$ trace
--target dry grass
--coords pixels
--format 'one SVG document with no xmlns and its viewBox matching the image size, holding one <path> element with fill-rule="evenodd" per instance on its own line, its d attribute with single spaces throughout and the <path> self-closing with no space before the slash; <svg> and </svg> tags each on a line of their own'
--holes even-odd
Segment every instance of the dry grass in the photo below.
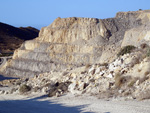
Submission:
<svg viewBox="0 0 150 113">
<path fill-rule="evenodd" d="M 129 87 L 132 87 L 136 81 L 138 79 L 133 78 L 130 76 L 121 76 L 120 72 L 119 74 L 118 72 L 115 76 L 115 87 L 120 89 L 123 85 L 123 88 L 127 87 L 125 88 Z"/>
<path fill-rule="evenodd" d="M 128 87 L 133 87 L 134 83 L 135 85 L 136 79 L 132 79 L 132 80 L 128 82 Z"/>
<path fill-rule="evenodd" d="M 122 78 L 120 73 L 117 73 L 115 76 L 115 84 L 116 88 L 120 88 L 122 84 L 123 76 Z"/>
</svg>

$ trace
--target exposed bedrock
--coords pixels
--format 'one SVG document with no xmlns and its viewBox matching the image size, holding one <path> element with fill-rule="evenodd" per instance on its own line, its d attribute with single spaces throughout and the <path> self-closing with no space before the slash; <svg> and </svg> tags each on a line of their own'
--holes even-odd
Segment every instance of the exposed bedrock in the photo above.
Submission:
<svg viewBox="0 0 150 113">
<path fill-rule="evenodd" d="M 39 37 L 33 40 L 27 41 L 18 49 L 14 52 L 13 59 L 1 68 L 1 72 L 5 75 L 14 76 L 20 76 L 18 77 L 26 76 L 31 77 L 40 73 L 53 71 L 59 71 L 83 65 L 110 62 L 115 58 L 117 53 L 121 46 L 129 45 L 129 42 L 136 45 L 137 43 L 133 40 L 138 40 L 137 37 L 141 34 L 137 31 L 143 30 L 140 28 L 146 26 L 150 19 L 150 11 L 136 11 L 134 12 L 118 12 L 115 18 L 102 19 L 90 18 L 78 18 L 74 17 L 70 18 L 57 18 L 53 23 L 46 27 L 44 27 L 40 30 Z M 143 33 L 141 40 L 150 39 L 148 38 L 142 38 L 149 33 L 149 29 L 144 29 Z M 132 36 L 129 34 L 133 34 L 137 34 Z M 125 38 L 123 37 L 125 33 Z M 132 40 L 130 41 L 127 40 Z"/>
</svg>

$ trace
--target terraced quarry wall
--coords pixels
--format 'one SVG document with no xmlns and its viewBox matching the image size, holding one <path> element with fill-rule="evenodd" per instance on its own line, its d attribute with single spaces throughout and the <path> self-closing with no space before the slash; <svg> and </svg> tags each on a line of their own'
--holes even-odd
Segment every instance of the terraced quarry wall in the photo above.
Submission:
<svg viewBox="0 0 150 113">
<path fill-rule="evenodd" d="M 104 19 L 86 18 L 78 18 L 74 17 L 70 18 L 58 18 L 50 25 L 41 29 L 39 35 L 36 39 L 25 42 L 20 48 L 16 50 L 13 56 L 13 59 L 6 64 L 2 69 L 1 67 L 1 72 L 5 75 L 14 76 L 18 76 L 22 77 L 26 76 L 31 77 L 40 73 L 48 72 L 52 71 L 59 71 L 83 65 L 100 63 L 109 62 L 113 60 L 116 56 L 116 54 L 121 47 L 122 41 L 123 41 L 125 32 L 130 29 L 144 25 L 150 21 L 144 18 L 148 18 L 147 13 L 150 13 L 147 11 L 139 11 L 137 12 L 121 12 L 117 14 L 115 18 Z M 140 15 L 146 16 L 144 17 Z"/>
</svg>

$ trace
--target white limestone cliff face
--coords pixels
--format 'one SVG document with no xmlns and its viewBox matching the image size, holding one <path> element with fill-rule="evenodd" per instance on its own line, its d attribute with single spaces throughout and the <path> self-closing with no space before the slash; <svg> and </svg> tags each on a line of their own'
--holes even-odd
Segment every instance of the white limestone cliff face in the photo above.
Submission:
<svg viewBox="0 0 150 113">
<path fill-rule="evenodd" d="M 144 42 L 148 44 L 148 43 L 150 40 L 150 25 L 142 25 L 144 26 L 137 27 L 129 30 L 125 32 L 125 35 L 121 46 L 124 47 L 122 46 L 132 45 L 137 46 L 142 42 Z"/>
<path fill-rule="evenodd" d="M 26 76 L 28 77 L 40 74 L 40 73 L 54 71 L 61 71 L 66 69 L 80 66 L 90 64 L 95 64 L 99 63 L 110 62 L 114 60 L 118 51 L 121 47 L 121 45 L 128 45 L 123 43 L 128 41 L 122 41 L 124 37 L 124 34 L 128 36 L 125 32 L 130 29 L 134 28 L 138 28 L 140 26 L 144 26 L 148 20 L 143 16 L 139 16 L 145 14 L 146 17 L 149 17 L 149 12 L 145 12 L 139 11 L 141 12 L 125 12 L 127 13 L 122 12 L 118 13 L 115 18 L 102 19 L 88 18 L 78 18 L 74 17 L 70 18 L 57 18 L 53 23 L 48 26 L 41 29 L 39 35 L 36 39 L 25 42 L 19 49 L 14 52 L 13 58 L 8 64 L 5 69 L 3 68 L 2 74 L 13 76 Z M 145 38 L 148 39 L 150 38 Z"/>
<path fill-rule="evenodd" d="M 88 18 L 77 18 L 73 17 L 75 18 L 57 18 L 52 24 L 45 28 L 41 28 L 43 29 L 40 31 L 38 40 L 46 42 L 57 43 L 69 43 L 69 44 L 74 42 L 79 39 L 88 40 L 97 36 L 101 36 L 102 38 L 109 37 L 106 35 L 110 35 L 106 32 L 108 32 L 107 28 L 105 27 L 103 23 L 100 19 Z"/>
<path fill-rule="evenodd" d="M 141 43 L 146 42 L 144 43 L 150 44 L 148 43 L 150 40 L 150 23 L 149 25 L 150 21 L 150 11 L 148 10 L 144 10 L 146 11 L 140 11 L 136 12 L 136 20 L 141 20 L 142 25 L 134 28 L 132 28 L 126 31 L 124 37 L 123 41 L 121 46 L 124 47 L 122 46 L 132 45 L 137 46 Z M 135 12 L 130 12 L 133 13 Z"/>
</svg>

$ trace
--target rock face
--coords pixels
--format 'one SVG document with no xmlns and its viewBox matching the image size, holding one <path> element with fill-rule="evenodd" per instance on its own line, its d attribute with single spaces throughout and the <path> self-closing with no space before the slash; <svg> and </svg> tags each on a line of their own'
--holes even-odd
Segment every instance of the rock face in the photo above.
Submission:
<svg viewBox="0 0 150 113">
<path fill-rule="evenodd" d="M 0 70 L 6 75 L 13 76 L 26 76 L 30 77 L 45 72 L 56 71 L 60 71 L 69 68 L 90 64 L 94 64 L 108 62 L 112 61 L 115 57 L 115 55 L 121 47 L 121 43 L 124 46 L 128 44 L 128 35 L 130 31 L 129 29 L 138 29 L 139 26 L 144 26 L 149 20 L 149 11 L 139 11 L 135 12 L 121 12 L 117 14 L 115 18 L 102 19 L 88 18 L 75 18 L 77 17 L 69 18 L 58 18 L 50 25 L 41 29 L 38 37 L 33 40 L 27 41 L 17 50 L 15 52 L 11 61 Z M 125 39 L 123 39 L 125 34 Z M 148 39 L 150 38 L 145 38 Z"/>
<path fill-rule="evenodd" d="M 139 21 L 143 24 L 141 26 L 130 29 L 125 32 L 125 35 L 122 43 L 122 47 L 127 45 L 131 45 L 138 46 L 139 43 L 144 42 L 148 44 L 147 41 L 150 41 L 150 23 L 149 25 L 150 19 L 150 10 L 146 10 L 148 11 L 141 11 L 137 12 L 136 20 L 141 20 Z"/>
</svg>

